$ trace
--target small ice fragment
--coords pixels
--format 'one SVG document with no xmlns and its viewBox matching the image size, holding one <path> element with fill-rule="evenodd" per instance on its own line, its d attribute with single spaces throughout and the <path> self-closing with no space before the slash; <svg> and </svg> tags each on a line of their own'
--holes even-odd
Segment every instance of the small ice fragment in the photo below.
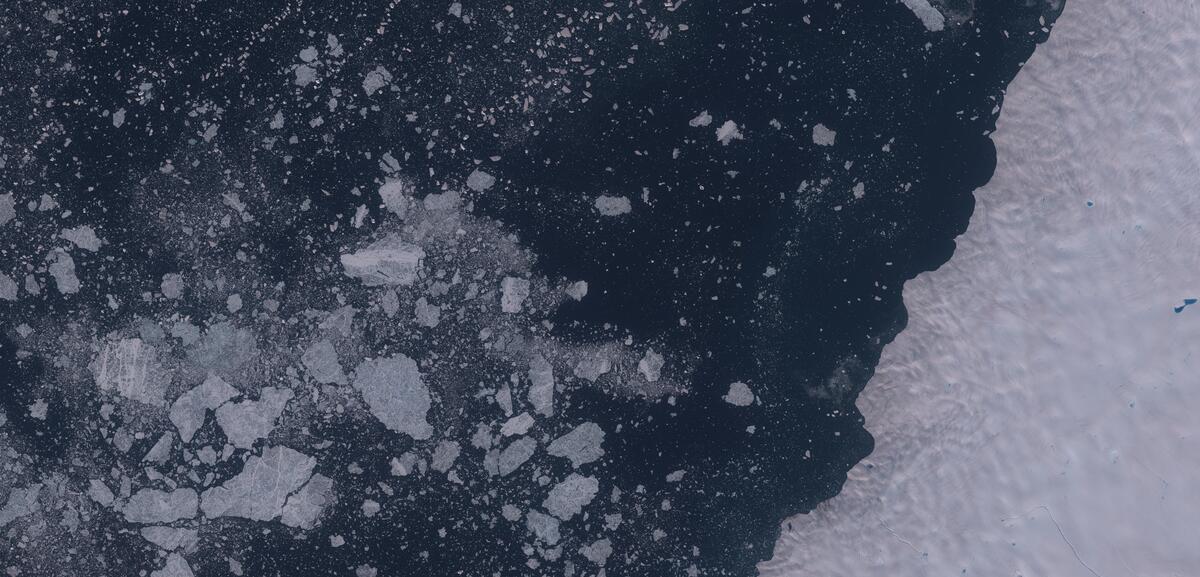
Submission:
<svg viewBox="0 0 1200 577">
<path fill-rule="evenodd" d="M 511 277 L 505 277 L 501 283 L 501 308 L 504 313 L 519 313 L 522 309 L 523 302 L 527 299 L 530 293 L 530 282 L 526 279 Z"/>
<path fill-rule="evenodd" d="M 288 526 L 307 530 L 313 528 L 323 511 L 334 502 L 333 480 L 320 474 L 314 474 L 304 487 L 288 497 L 281 512 L 281 522 Z"/>
<path fill-rule="evenodd" d="M 49 405 L 44 399 L 38 399 L 29 406 L 29 413 L 30 417 L 40 420 L 46 420 Z"/>
<path fill-rule="evenodd" d="M 524 412 L 507 420 L 501 427 L 501 435 L 504 436 L 524 435 L 534 423 L 534 418 L 526 412 Z"/>
<path fill-rule="evenodd" d="M 316 463 L 316 459 L 289 448 L 280 446 L 264 448 L 261 456 L 250 456 L 239 474 L 222 485 L 206 490 L 201 496 L 200 508 L 208 518 L 214 518 L 223 516 L 238 517 L 259 521 L 268 521 L 280 516 L 288 496 L 308 482 Z"/>
<path fill-rule="evenodd" d="M 568 286 L 565 291 L 568 296 L 577 301 L 581 301 L 587 294 L 588 290 L 588 282 L 580 280 L 582 281 L 577 281 Z"/>
<path fill-rule="evenodd" d="M 413 186 L 407 180 L 401 179 L 389 178 L 378 188 L 378 193 L 386 209 L 401 218 L 405 218 L 412 203 L 412 198 Z"/>
<path fill-rule="evenodd" d="M 656 352 L 651 348 L 647 350 L 644 356 L 638 363 L 638 370 L 648 382 L 655 382 L 660 378 L 661 370 L 665 364 L 664 357 Z"/>
<path fill-rule="evenodd" d="M 372 95 L 377 91 L 390 83 L 393 77 L 388 70 L 382 66 L 377 66 L 375 69 L 367 73 L 362 83 L 362 87 L 368 96 Z"/>
<path fill-rule="evenodd" d="M 530 459 L 535 452 L 537 447 L 537 441 L 529 437 L 521 437 L 514 441 L 499 453 L 498 462 L 498 472 L 500 476 L 505 476 L 513 472 Z"/>
<path fill-rule="evenodd" d="M 194 573 L 185 558 L 178 553 L 172 552 L 167 558 L 165 565 L 160 569 L 151 572 L 149 577 L 194 577 Z"/>
<path fill-rule="evenodd" d="M 813 127 L 812 134 L 812 139 L 814 144 L 822 146 L 831 146 L 835 145 L 837 133 L 822 124 L 818 124 Z"/>
<path fill-rule="evenodd" d="M 164 463 L 169 459 L 174 439 L 173 433 L 169 432 L 161 435 L 159 439 L 146 454 L 143 458 L 143 461 L 158 463 Z"/>
<path fill-rule="evenodd" d="M 596 423 L 586 422 L 551 442 L 546 451 L 551 455 L 569 459 L 574 468 L 595 461 L 604 455 L 602 445 L 605 435 L 604 431 Z"/>
<path fill-rule="evenodd" d="M 461 448 L 458 442 L 450 440 L 443 440 L 438 443 L 431 457 L 430 467 L 436 471 L 445 473 L 451 468 L 461 453 Z"/>
<path fill-rule="evenodd" d="M 178 431 L 183 442 L 190 442 L 196 431 L 202 426 L 207 410 L 215 409 L 239 394 L 237 390 L 215 375 L 209 375 L 203 383 L 183 394 L 175 401 L 170 410 L 169 415 L 170 419 Z"/>
<path fill-rule="evenodd" d="M 421 297 L 415 304 L 414 315 L 416 321 L 418 325 L 430 328 L 436 327 L 440 320 L 440 308 L 436 305 L 429 303 L 425 297 Z"/>
<path fill-rule="evenodd" d="M 164 404 L 163 395 L 167 383 L 163 381 L 162 370 L 157 361 L 157 352 L 153 346 L 136 337 L 105 342 L 98 357 L 89 367 L 97 384 L 101 390 L 114 390 L 124 397 L 153 406 L 160 406 Z"/>
<path fill-rule="evenodd" d="M 267 437 L 274 428 L 276 421 L 295 394 L 290 389 L 278 388 L 264 388 L 260 394 L 260 399 L 256 401 L 244 401 L 222 405 L 216 410 L 217 421 L 231 444 L 239 448 L 251 448 L 257 440 Z"/>
<path fill-rule="evenodd" d="M 68 253 L 60 249 L 54 249 L 47 257 L 49 264 L 48 269 L 55 282 L 60 294 L 74 294 L 80 290 L 81 284 L 76 274 L 75 263 Z"/>
<path fill-rule="evenodd" d="M 531 384 L 528 391 L 528 399 L 536 412 L 545 416 L 553 415 L 555 384 L 552 365 L 541 355 L 536 355 L 530 360 L 528 374 Z"/>
<path fill-rule="evenodd" d="M 103 506 L 109 506 L 113 503 L 115 496 L 110 488 L 102 481 L 95 479 L 89 480 L 89 487 L 87 493 L 90 498 L 97 503 Z"/>
<path fill-rule="evenodd" d="M 425 253 L 421 248 L 403 241 L 397 236 L 390 236 L 354 253 L 340 255 L 340 260 L 346 275 L 361 280 L 365 286 L 392 286 L 411 285 L 416 279 Z"/>
<path fill-rule="evenodd" d="M 140 533 L 143 538 L 165 551 L 190 550 L 198 543 L 198 533 L 197 529 L 177 528 L 166 526 L 150 526 L 141 528 Z"/>
<path fill-rule="evenodd" d="M 183 288 L 183 278 L 181 274 L 177 273 L 168 273 L 163 275 L 160 285 L 160 291 L 164 297 L 174 300 L 178 299 L 182 296 Z"/>
<path fill-rule="evenodd" d="M 408 476 L 413 470 L 419 458 L 413 452 L 406 452 L 398 458 L 393 457 L 390 462 L 390 471 L 393 476 Z"/>
<path fill-rule="evenodd" d="M 608 558 L 613 552 L 612 544 L 609 539 L 605 538 L 596 541 L 589 545 L 581 547 L 579 551 L 581 555 L 597 566 L 602 567 L 606 564 Z"/>
<path fill-rule="evenodd" d="M 738 125 L 733 120 L 726 120 L 720 127 L 716 129 L 716 139 L 723 145 L 728 145 L 731 141 L 743 139 L 743 136 L 739 129 Z"/>
<path fill-rule="evenodd" d="M 710 125 L 713 119 L 706 109 L 689 121 L 689 126 L 694 127 L 705 127 Z"/>
<path fill-rule="evenodd" d="M 0 273 L 0 300 L 15 301 L 18 297 L 18 286 L 15 280 L 3 273 Z"/>
<path fill-rule="evenodd" d="M 4 506 L 0 510 L 0 529 L 15 520 L 32 514 L 41 509 L 38 500 L 38 496 L 43 486 L 40 482 L 23 488 L 13 488 L 9 493 Z"/>
<path fill-rule="evenodd" d="M 314 46 L 310 46 L 301 50 L 299 54 L 299 58 L 306 63 L 310 63 L 314 61 L 318 56 L 318 50 Z"/>
<path fill-rule="evenodd" d="M 631 203 L 628 197 L 620 196 L 600 195 L 594 200 L 594 205 L 598 212 L 604 216 L 617 216 L 630 213 L 632 209 Z"/>
<path fill-rule="evenodd" d="M 934 32 L 940 31 L 944 29 L 945 19 L 942 13 L 927 0 L 901 0 L 921 21 L 928 30 Z"/>
<path fill-rule="evenodd" d="M 573 472 L 564 480 L 553 487 L 542 504 L 545 509 L 559 519 L 568 520 L 582 511 L 594 498 L 598 491 L 599 485 L 595 477 L 585 477 Z"/>
<path fill-rule="evenodd" d="M 303 87 L 309 85 L 315 80 L 317 71 L 314 67 L 304 64 L 300 64 L 294 70 L 295 76 L 294 83 L 298 86 Z"/>
<path fill-rule="evenodd" d="M 329 340 L 322 339 L 309 346 L 301 357 L 302 364 L 315 381 L 324 384 L 347 384 L 347 378 L 344 373 L 336 352 Z"/>
<path fill-rule="evenodd" d="M 495 184 L 496 178 L 490 174 L 481 170 L 477 169 L 467 176 L 466 184 L 469 189 L 476 192 L 481 192 L 490 188 Z"/>
<path fill-rule="evenodd" d="M 556 545 L 560 538 L 559 520 L 539 511 L 531 509 L 526 515 L 526 524 L 528 529 L 539 539 L 551 546 Z"/>
<path fill-rule="evenodd" d="M 238 312 L 242 308 L 243 304 L 240 294 L 235 293 L 226 298 L 226 307 L 229 313 L 233 314 Z"/>
<path fill-rule="evenodd" d="M 750 388 L 744 383 L 739 381 L 731 384 L 728 393 L 721 397 L 728 403 L 736 406 L 743 407 L 748 406 L 753 403 L 755 398 Z"/>
<path fill-rule="evenodd" d="M 97 251 L 101 248 L 102 240 L 98 238 L 93 228 L 87 225 L 82 225 L 72 229 L 65 229 L 60 232 L 60 237 L 69 241 L 79 248 L 93 252 Z"/>
<path fill-rule="evenodd" d="M 183 519 L 189 519 L 196 516 L 198 500 L 195 490 L 185 488 L 172 491 L 165 491 L 154 489 L 143 489 L 132 495 L 121 510 L 127 521 L 142 524 L 163 524 L 170 523 Z"/>
<path fill-rule="evenodd" d="M 125 123 L 126 117 L 126 111 L 124 108 L 120 108 L 112 114 L 112 124 L 115 128 L 119 128 Z"/>
<path fill-rule="evenodd" d="M 586 355 L 578 361 L 573 369 L 573 374 L 577 377 L 593 382 L 603 375 L 611 371 L 612 367 L 611 361 L 600 351 L 586 354 Z"/>
<path fill-rule="evenodd" d="M 417 440 L 427 440 L 432 434 L 432 428 L 426 419 L 431 405 L 431 397 L 414 360 L 402 354 L 389 357 L 364 361 L 356 368 L 352 386 L 360 391 L 372 414 L 389 430 L 406 434 Z"/>
</svg>

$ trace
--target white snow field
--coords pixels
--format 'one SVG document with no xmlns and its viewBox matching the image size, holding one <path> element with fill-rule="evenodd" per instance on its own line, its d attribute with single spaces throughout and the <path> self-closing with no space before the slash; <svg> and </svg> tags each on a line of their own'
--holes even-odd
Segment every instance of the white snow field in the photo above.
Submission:
<svg viewBox="0 0 1200 577">
<path fill-rule="evenodd" d="M 993 180 L 977 194 L 978 204 L 969 229 L 950 263 L 907 284 L 903 294 L 911 316 L 908 328 L 885 350 L 878 372 L 858 402 L 878 443 L 873 455 L 853 469 L 842 493 L 813 512 L 786 521 L 773 559 L 760 565 L 761 576 L 907 576 L 1186 577 L 1200 572 L 1200 304 L 1174 312 L 1186 299 L 1200 296 L 1200 5 L 1188 0 L 1070 0 L 1054 31 L 1011 85 L 996 135 L 1000 164 Z"/>
</svg>

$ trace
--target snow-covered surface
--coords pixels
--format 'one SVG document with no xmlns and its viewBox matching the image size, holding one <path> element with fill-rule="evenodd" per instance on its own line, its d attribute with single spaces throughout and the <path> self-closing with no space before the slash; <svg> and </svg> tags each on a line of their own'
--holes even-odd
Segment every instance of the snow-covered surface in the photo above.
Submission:
<svg viewBox="0 0 1200 577">
<path fill-rule="evenodd" d="M 877 441 L 875 453 L 852 470 L 842 493 L 813 512 L 786 521 L 773 560 L 760 564 L 760 575 L 801 576 L 937 575 L 1094 577 L 1195 575 L 1200 563 L 1195 524 L 1200 515 L 1200 419 L 1200 355 L 1200 309 L 1173 310 L 1200 292 L 1200 105 L 1199 99 L 1200 9 L 1188 2 L 1069 1 L 1047 45 L 1041 46 L 1009 89 L 996 138 L 1000 165 L 993 180 L 981 191 L 970 227 L 950 263 L 907 284 L 904 294 L 910 325 L 885 351 L 876 375 L 858 402 Z"/>
</svg>

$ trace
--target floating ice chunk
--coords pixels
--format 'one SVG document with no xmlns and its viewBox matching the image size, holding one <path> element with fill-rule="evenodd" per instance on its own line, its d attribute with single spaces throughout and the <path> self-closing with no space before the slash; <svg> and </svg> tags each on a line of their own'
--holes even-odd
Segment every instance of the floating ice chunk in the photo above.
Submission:
<svg viewBox="0 0 1200 577">
<path fill-rule="evenodd" d="M 582 280 L 573 283 L 566 288 L 566 294 L 576 301 L 580 301 L 587 295 L 588 289 L 588 283 Z"/>
<path fill-rule="evenodd" d="M 126 119 L 126 111 L 124 108 L 120 108 L 112 114 L 112 124 L 114 128 L 119 128 L 125 123 Z"/>
<path fill-rule="evenodd" d="M 390 471 L 393 476 L 408 476 L 413 470 L 417 463 L 418 459 L 417 455 L 411 452 L 406 452 L 398 458 L 393 457 L 390 462 Z"/>
<path fill-rule="evenodd" d="M 188 528 L 177 528 L 166 526 L 143 527 L 140 531 L 141 536 L 149 542 L 166 551 L 189 550 L 193 549 L 198 543 L 198 530 Z"/>
<path fill-rule="evenodd" d="M 862 199 L 865 195 L 865 183 L 859 182 L 855 184 L 852 190 L 852 194 L 855 199 Z"/>
<path fill-rule="evenodd" d="M 237 313 L 243 307 L 243 302 L 240 294 L 235 293 L 227 297 L 226 302 L 226 308 L 230 314 Z"/>
<path fill-rule="evenodd" d="M 500 476 L 505 476 L 513 472 L 530 459 L 536 451 L 537 447 L 537 441 L 529 437 L 521 437 L 514 441 L 498 454 L 498 472 Z"/>
<path fill-rule="evenodd" d="M 569 459 L 575 468 L 598 459 L 604 455 L 602 445 L 605 435 L 604 431 L 596 423 L 586 422 L 551 442 L 546 451 L 551 455 Z"/>
<path fill-rule="evenodd" d="M 89 487 L 87 493 L 90 498 L 97 503 L 103 506 L 109 506 L 113 503 L 115 496 L 110 488 L 102 481 L 95 479 L 89 480 Z"/>
<path fill-rule="evenodd" d="M 196 516 L 198 501 L 196 492 L 191 489 L 184 488 L 171 491 L 165 491 L 154 489 L 143 489 L 132 495 L 121 509 L 126 520 L 133 523 L 146 524 L 167 524 L 183 519 L 190 519 Z"/>
<path fill-rule="evenodd" d="M 288 497 L 281 513 L 281 522 L 288 526 L 307 530 L 313 528 L 323 511 L 334 502 L 333 480 L 320 474 L 314 474 L 308 482 L 300 490 Z"/>
<path fill-rule="evenodd" d="M 661 377 L 661 370 L 665 364 L 663 356 L 657 353 L 652 349 L 648 349 L 643 357 L 638 363 L 638 370 L 648 382 L 655 382 Z"/>
<path fill-rule="evenodd" d="M 836 141 L 837 133 L 822 124 L 818 124 L 813 127 L 812 134 L 812 139 L 815 144 L 822 146 L 833 146 Z"/>
<path fill-rule="evenodd" d="M 327 384 L 344 384 L 348 382 L 335 350 L 329 340 L 322 339 L 309 346 L 302 355 L 301 362 L 313 379 L 320 383 Z"/>
<path fill-rule="evenodd" d="M 411 285 L 416 279 L 425 253 L 421 248 L 403 241 L 397 236 L 390 236 L 370 245 L 366 248 L 353 253 L 341 255 L 340 260 L 346 275 L 361 280 L 365 286 L 392 286 Z"/>
<path fill-rule="evenodd" d="M 726 120 L 721 126 L 716 129 L 716 139 L 723 145 L 728 145 L 731 141 L 743 139 L 743 136 L 739 129 L 738 125 L 733 120 Z"/>
<path fill-rule="evenodd" d="M 901 0 L 921 21 L 928 30 L 934 32 L 940 31 L 944 29 L 945 21 L 943 14 L 927 0 Z"/>
<path fill-rule="evenodd" d="M 316 465 L 316 460 L 302 453 L 286 447 L 278 446 L 265 448 L 261 457 L 256 455 L 249 458 L 239 474 L 222 485 L 206 490 L 201 496 L 200 508 L 208 518 L 214 518 L 224 516 L 244 518 L 259 521 L 268 521 L 280 516 L 289 495 L 295 492 L 308 482 Z"/>
<path fill-rule="evenodd" d="M 0 273 L 0 300 L 15 301 L 18 297 L 18 286 L 15 280 L 3 273 Z"/>
<path fill-rule="evenodd" d="M 501 308 L 504 313 L 519 313 L 522 309 L 523 304 L 530 294 L 530 282 L 526 279 L 511 277 L 505 277 L 501 283 Z"/>
<path fill-rule="evenodd" d="M 187 351 L 194 363 L 216 373 L 229 374 L 246 363 L 258 357 L 258 344 L 254 333 L 247 329 L 241 329 L 228 322 L 222 322 L 210 327 L 196 344 Z"/>
<path fill-rule="evenodd" d="M 443 440 L 438 443 L 431 457 L 430 467 L 436 471 L 445 473 L 452 467 L 462 451 L 459 442 L 448 440 Z"/>
<path fill-rule="evenodd" d="M 529 361 L 529 402 L 538 415 L 550 416 L 554 414 L 554 367 L 547 361 L 545 356 L 535 355 Z"/>
<path fill-rule="evenodd" d="M 75 262 L 68 253 L 60 249 L 54 249 L 47 257 L 49 264 L 48 269 L 56 284 L 57 289 L 63 294 L 73 294 L 79 292 L 81 285 L 76 275 Z"/>
<path fill-rule="evenodd" d="M 736 406 L 743 407 L 748 406 L 753 403 L 755 397 L 750 388 L 744 383 L 739 381 L 731 384 L 728 392 L 722 398 L 728 403 Z"/>
<path fill-rule="evenodd" d="M 353 380 L 353 386 L 360 391 L 371 412 L 384 426 L 393 431 L 406 434 L 417 440 L 428 439 L 432 433 L 432 428 L 426 419 L 431 403 L 430 395 L 414 360 L 402 354 L 398 354 L 391 357 L 367 360 L 357 367 Z"/>
<path fill-rule="evenodd" d="M 105 343 L 98 357 L 90 367 L 96 382 L 101 390 L 114 390 L 124 397 L 153 406 L 164 406 L 163 394 L 167 383 L 157 360 L 157 352 L 154 347 L 138 338 L 128 338 L 115 341 L 109 341 Z"/>
<path fill-rule="evenodd" d="M 160 436 L 159 440 L 152 447 L 143 458 L 143 461 L 158 463 L 164 463 L 169 459 L 174 439 L 174 434 L 169 432 Z"/>
<path fill-rule="evenodd" d="M 526 524 L 528 529 L 539 539 L 551 546 L 555 545 L 560 539 L 560 521 L 551 516 L 536 510 L 531 509 L 526 515 Z"/>
<path fill-rule="evenodd" d="M 386 209 L 401 218 L 405 218 L 413 201 L 412 197 L 413 187 L 407 180 L 402 179 L 388 178 L 378 189 L 379 195 Z"/>
<path fill-rule="evenodd" d="M 705 127 L 710 125 L 713 119 L 706 109 L 689 121 L 689 126 L 694 127 Z"/>
<path fill-rule="evenodd" d="M 365 499 L 361 505 L 360 509 L 364 517 L 370 518 L 375 516 L 381 509 L 381 505 L 376 501 L 369 499 Z"/>
<path fill-rule="evenodd" d="M 238 390 L 228 384 L 219 377 L 210 374 L 203 383 L 184 393 L 173 403 L 168 416 L 178 431 L 183 442 L 190 442 L 196 432 L 203 424 L 206 411 L 215 409 L 238 395 Z"/>
<path fill-rule="evenodd" d="M 184 286 L 182 274 L 176 273 L 168 273 L 163 275 L 160 285 L 160 291 L 164 297 L 174 300 L 181 298 Z"/>
<path fill-rule="evenodd" d="M 17 519 L 28 516 L 40 510 L 38 499 L 39 494 L 43 486 L 40 482 L 23 488 L 15 488 L 10 491 L 4 506 L 0 510 L 0 529 Z"/>
<path fill-rule="evenodd" d="M 261 392 L 259 400 L 220 405 L 216 412 L 217 421 L 231 444 L 239 448 L 251 448 L 257 440 L 267 437 L 274 428 L 276 421 L 295 394 L 290 389 L 276 388 L 264 388 Z"/>
<path fill-rule="evenodd" d="M 336 309 L 326 318 L 319 324 L 319 328 L 324 331 L 335 331 L 344 336 L 350 336 L 354 317 L 358 310 L 349 304 Z"/>
<path fill-rule="evenodd" d="M 607 538 L 603 538 L 580 548 L 579 553 L 584 557 L 597 566 L 603 567 L 606 563 L 613 550 L 611 541 Z"/>
<path fill-rule="evenodd" d="M 509 521 L 514 522 L 520 519 L 522 515 L 521 510 L 515 506 L 510 504 L 505 504 L 502 508 L 502 516 Z"/>
<path fill-rule="evenodd" d="M 492 175 L 476 168 L 467 178 L 466 184 L 469 189 L 476 192 L 481 192 L 490 188 L 495 184 L 496 178 Z"/>
<path fill-rule="evenodd" d="M 180 554 L 172 552 L 167 558 L 165 565 L 160 569 L 151 572 L 149 577 L 194 577 L 194 573 L 186 560 Z"/>
<path fill-rule="evenodd" d="M 501 435 L 504 436 L 524 435 L 534 423 L 534 418 L 526 412 L 509 419 L 501 426 Z"/>
<path fill-rule="evenodd" d="M 93 252 L 98 251 L 102 245 L 102 241 L 96 234 L 93 228 L 87 225 L 82 225 L 72 229 L 65 229 L 60 232 L 60 237 L 72 243 L 79 248 Z"/>
<path fill-rule="evenodd" d="M 319 54 L 317 49 L 313 46 L 309 46 L 301 50 L 299 54 L 299 58 L 305 63 L 309 63 L 313 62 L 317 58 Z"/>
<path fill-rule="evenodd" d="M 422 297 L 415 303 L 414 312 L 415 319 L 418 325 L 431 328 L 436 327 L 440 320 L 440 307 L 429 303 L 425 297 Z"/>
<path fill-rule="evenodd" d="M 610 360 L 600 352 L 595 352 L 587 354 L 577 362 L 572 372 L 576 377 L 585 379 L 592 382 L 596 381 L 599 377 L 611 371 L 612 366 Z"/>
<path fill-rule="evenodd" d="M 553 487 L 542 504 L 545 509 L 559 519 L 566 520 L 581 512 L 583 508 L 593 500 L 598 491 L 599 485 L 595 477 L 585 477 L 573 472 L 564 480 Z"/>
<path fill-rule="evenodd" d="M 367 95 L 370 96 L 380 89 L 391 83 L 392 76 L 388 70 L 382 66 L 377 66 L 375 69 L 367 73 L 362 83 L 362 86 Z"/>
<path fill-rule="evenodd" d="M 632 209 L 631 203 L 628 197 L 621 196 L 599 195 L 594 202 L 594 206 L 601 215 L 606 216 L 617 216 L 630 213 Z"/>
<path fill-rule="evenodd" d="M 15 209 L 15 202 L 12 193 L 7 193 L 5 194 L 0 194 L 0 226 L 2 226 L 15 218 L 16 214 Z"/>
<path fill-rule="evenodd" d="M 312 66 L 305 64 L 300 64 L 294 70 L 295 76 L 294 83 L 298 86 L 303 87 L 312 83 L 316 78 L 317 70 Z"/>
</svg>

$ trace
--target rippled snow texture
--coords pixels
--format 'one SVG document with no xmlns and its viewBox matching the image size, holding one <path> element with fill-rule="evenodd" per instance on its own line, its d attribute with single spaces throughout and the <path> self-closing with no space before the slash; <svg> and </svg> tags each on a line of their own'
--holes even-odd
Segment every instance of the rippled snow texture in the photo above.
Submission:
<svg viewBox="0 0 1200 577">
<path fill-rule="evenodd" d="M 996 138 L 1000 163 L 993 181 L 980 192 L 972 223 L 950 263 L 907 284 L 903 294 L 911 315 L 908 328 L 885 351 L 877 374 L 858 402 L 878 443 L 875 452 L 853 470 L 842 494 L 813 512 L 787 522 L 774 559 L 759 566 L 762 575 L 815 576 L 1055 576 L 1195 575 L 1200 563 L 1194 523 L 1200 518 L 1200 386 L 1200 309 L 1172 310 L 1200 292 L 1200 74 L 1200 7 L 1185 1 L 1070 1 L 1048 43 L 1038 50 L 1010 88 Z"/>
</svg>

